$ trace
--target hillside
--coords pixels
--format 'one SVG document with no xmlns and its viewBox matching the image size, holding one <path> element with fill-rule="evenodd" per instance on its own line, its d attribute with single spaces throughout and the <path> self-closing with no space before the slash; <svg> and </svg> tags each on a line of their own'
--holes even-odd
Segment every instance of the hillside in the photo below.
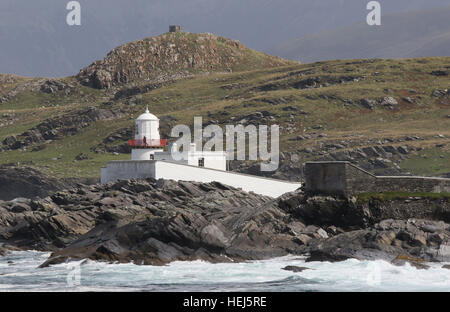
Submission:
<svg viewBox="0 0 450 312">
<path fill-rule="evenodd" d="M 372 27 L 363 22 L 311 34 L 283 42 L 269 49 L 269 53 L 304 62 L 312 62 L 320 60 L 335 59 L 376 58 L 405 58 L 431 56 L 449 56 L 450 46 L 450 24 L 448 20 L 450 13 L 450 5 L 442 8 L 417 11 L 388 15 L 383 15 L 382 26 Z"/>
<path fill-rule="evenodd" d="M 110 160 L 130 159 L 127 141 L 133 134 L 134 120 L 148 104 L 152 112 L 161 118 L 162 137 L 168 137 L 171 128 L 178 123 L 192 125 L 194 116 L 203 116 L 203 124 L 279 124 L 281 131 L 281 165 L 277 172 L 266 175 L 295 180 L 301 179 L 301 163 L 308 160 L 349 160 L 376 174 L 414 174 L 448 176 L 450 172 L 450 100 L 449 85 L 450 57 L 424 58 L 396 60 L 358 60 L 321 62 L 309 64 L 285 63 L 290 65 L 281 66 L 285 61 L 254 52 L 236 43 L 236 51 L 244 51 L 242 59 L 235 56 L 234 64 L 227 63 L 230 55 L 222 55 L 218 63 L 200 65 L 185 78 L 171 79 L 160 82 L 151 78 L 152 71 L 145 72 L 148 80 L 138 79 L 136 66 L 127 65 L 127 84 L 119 79 L 111 82 L 110 88 L 99 89 L 83 84 L 75 77 L 56 79 L 30 78 L 8 75 L 0 75 L 0 164 L 34 167 L 51 176 L 62 178 L 99 178 L 100 167 Z M 125 64 L 132 64 L 136 58 L 124 59 L 120 57 L 120 48 L 95 65 L 116 72 Z M 259 174 L 257 164 L 234 162 L 230 165 L 233 170 Z M 200 50 L 198 42 L 192 42 L 192 50 Z M 219 72 L 203 72 L 210 65 Z M 173 63 L 172 68 L 179 69 L 179 63 Z M 233 72 L 225 71 L 229 65 Z"/>
<path fill-rule="evenodd" d="M 204 73 L 226 71 L 238 71 L 256 69 L 295 64 L 295 62 L 264 54 L 248 48 L 237 41 L 213 35 L 209 33 L 201 34 L 194 34 L 183 32 L 177 33 L 167 33 L 162 35 L 128 43 L 112 50 L 104 59 L 96 62 L 81 70 L 77 77 L 82 84 L 101 89 L 133 82 L 142 83 L 146 81 L 165 81 L 169 79 L 184 77 L 197 73 Z"/>
</svg>

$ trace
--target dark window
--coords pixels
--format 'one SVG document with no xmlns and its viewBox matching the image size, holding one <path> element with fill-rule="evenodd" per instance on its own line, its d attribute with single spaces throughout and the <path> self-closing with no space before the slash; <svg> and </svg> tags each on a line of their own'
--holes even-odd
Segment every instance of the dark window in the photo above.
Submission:
<svg viewBox="0 0 450 312">
<path fill-rule="evenodd" d="M 154 160 L 154 154 L 151 154 L 150 156 L 150 160 Z"/>
<path fill-rule="evenodd" d="M 198 166 L 200 167 L 204 167 L 204 158 L 199 158 L 198 162 Z"/>
</svg>

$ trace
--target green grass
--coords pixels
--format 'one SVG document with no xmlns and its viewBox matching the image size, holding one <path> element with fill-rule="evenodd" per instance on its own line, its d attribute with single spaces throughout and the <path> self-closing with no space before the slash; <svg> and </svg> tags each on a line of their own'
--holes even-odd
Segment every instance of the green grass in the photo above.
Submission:
<svg viewBox="0 0 450 312">
<path fill-rule="evenodd" d="M 432 147 L 419 152 L 417 155 L 415 155 L 401 163 L 401 168 L 402 168 L 420 175 L 429 176 L 440 175 L 438 174 L 450 172 L 450 151 L 448 146 L 447 149 Z"/>
</svg>

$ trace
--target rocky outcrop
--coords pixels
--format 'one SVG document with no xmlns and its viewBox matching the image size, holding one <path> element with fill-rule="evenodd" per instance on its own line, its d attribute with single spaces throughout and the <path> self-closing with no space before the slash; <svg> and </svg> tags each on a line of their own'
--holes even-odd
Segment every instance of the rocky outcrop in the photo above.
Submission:
<svg viewBox="0 0 450 312">
<path fill-rule="evenodd" d="M 52 255 L 42 266 L 73 260 L 87 259 L 159 265 L 178 260 L 191 260 L 200 259 L 213 262 L 239 261 L 266 258 L 291 254 L 308 256 L 308 261 L 341 261 L 349 258 L 394 260 L 398 264 L 408 258 L 416 258 L 422 261 L 450 261 L 450 225 L 438 219 L 444 215 L 425 214 L 419 215 L 424 219 L 408 219 L 408 213 L 397 213 L 405 208 L 375 216 L 375 209 L 366 207 L 357 201 L 328 198 L 310 197 L 301 192 L 287 193 L 276 200 L 216 183 L 180 182 L 148 179 L 124 181 L 103 185 L 79 186 L 70 190 L 60 191 L 41 199 L 19 199 L 0 203 L 0 244 L 7 244 L 16 248 L 53 251 Z M 387 219 L 393 215 L 398 219 Z"/>
<path fill-rule="evenodd" d="M 25 249 L 55 250 L 54 258 L 84 258 L 158 264 L 176 260 L 191 259 L 205 259 L 211 261 L 224 261 L 228 259 L 254 259 L 285 254 L 296 250 L 300 246 L 292 240 L 294 234 L 286 234 L 287 215 L 274 206 L 270 198 L 231 188 L 217 183 L 203 184 L 198 183 L 148 180 L 146 181 L 122 181 L 112 184 L 81 187 L 68 191 L 58 192 L 46 198 L 37 200 L 25 200 L 5 202 L 0 205 L 0 240 Z"/>
<path fill-rule="evenodd" d="M 388 109 L 393 109 L 399 105 L 398 101 L 393 97 L 383 97 L 385 98 L 373 99 L 360 99 L 359 104 L 365 108 L 371 109 L 372 110 L 377 107 L 382 107 Z"/>
<path fill-rule="evenodd" d="M 62 92 L 66 95 L 70 95 L 71 92 L 76 88 L 74 84 L 69 83 L 62 81 L 64 80 L 53 79 L 49 79 L 44 82 L 40 87 L 40 91 L 45 92 L 43 93 L 53 94 L 57 92 Z"/>
<path fill-rule="evenodd" d="M 450 261 L 450 225 L 443 222 L 413 219 L 405 220 L 395 220 L 389 219 L 381 222 L 370 228 L 343 233 L 326 240 L 312 242 L 309 249 L 310 256 L 306 261 L 340 261 L 351 258 L 362 259 L 384 259 L 398 264 L 398 260 L 415 258 L 420 260 L 412 262 L 437 261 Z M 399 255 L 393 259 L 391 258 L 395 254 Z"/>
<path fill-rule="evenodd" d="M 141 194 L 149 200 L 145 211 L 134 217 L 128 216 L 126 210 L 103 212 L 102 222 L 98 222 L 94 228 L 64 249 L 55 252 L 43 266 L 71 259 L 89 258 L 99 260 L 126 262 L 132 261 L 139 264 L 162 264 L 177 260 L 188 260 L 201 259 L 213 262 L 223 262 L 265 258 L 300 252 L 301 246 L 293 240 L 294 234 L 287 232 L 287 215 L 275 207 L 268 198 L 242 192 L 216 183 L 209 184 L 164 182 L 160 181 L 155 183 L 141 184 L 141 188 L 157 188 Z M 165 202 L 150 200 L 157 195 L 164 198 Z M 111 200 L 102 199 L 103 203 L 111 204 Z M 123 185 L 127 190 L 131 186 Z M 116 183 L 113 188 L 119 188 Z M 290 227 L 296 227 L 293 222 Z"/>
<path fill-rule="evenodd" d="M 237 71 L 294 64 L 298 63 L 259 53 L 247 48 L 237 41 L 221 37 L 208 33 L 199 34 L 183 33 L 167 33 L 162 35 L 128 43 L 112 50 L 105 59 L 96 62 L 81 70 L 77 77 L 82 84 L 100 89 L 106 89 L 133 82 L 151 81 L 153 83 L 163 83 L 167 81 L 190 76 L 194 73 Z"/>
<path fill-rule="evenodd" d="M 417 218 L 450 223 L 450 197 L 445 195 L 433 197 L 408 195 L 399 195 L 388 199 L 381 196 L 366 194 L 361 194 L 355 197 L 343 198 L 328 196 L 309 196 L 303 193 L 299 193 L 290 197 L 286 200 L 280 200 L 279 207 L 285 211 L 306 224 L 312 224 L 323 227 L 334 226 L 340 227 L 348 230 L 369 227 L 387 219 L 407 220 L 411 218 Z"/>
<path fill-rule="evenodd" d="M 439 98 L 448 97 L 450 96 L 450 89 L 436 89 L 432 92 L 431 96 L 435 98 Z"/>
</svg>

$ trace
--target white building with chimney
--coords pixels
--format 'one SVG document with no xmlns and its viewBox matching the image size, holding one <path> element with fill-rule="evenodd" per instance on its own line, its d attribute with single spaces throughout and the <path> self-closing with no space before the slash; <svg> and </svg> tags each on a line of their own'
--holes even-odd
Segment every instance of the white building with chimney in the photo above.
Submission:
<svg viewBox="0 0 450 312">
<path fill-rule="evenodd" d="M 119 180 L 152 178 L 161 179 L 191 181 L 206 183 L 215 181 L 250 192 L 273 197 L 277 197 L 285 193 L 293 191 L 299 188 L 302 184 L 292 182 L 233 172 L 227 171 L 227 154 L 223 151 L 198 151 L 194 143 L 189 144 L 189 150 L 181 152 L 181 156 L 174 159 L 172 151 L 177 150 L 177 146 L 173 143 L 166 151 L 167 140 L 161 139 L 159 131 L 159 119 L 154 115 L 150 113 L 147 106 L 145 113 L 136 118 L 135 137 L 128 142 L 132 148 L 131 160 L 108 162 L 106 167 L 101 168 L 101 183 L 107 183 Z"/>
</svg>

